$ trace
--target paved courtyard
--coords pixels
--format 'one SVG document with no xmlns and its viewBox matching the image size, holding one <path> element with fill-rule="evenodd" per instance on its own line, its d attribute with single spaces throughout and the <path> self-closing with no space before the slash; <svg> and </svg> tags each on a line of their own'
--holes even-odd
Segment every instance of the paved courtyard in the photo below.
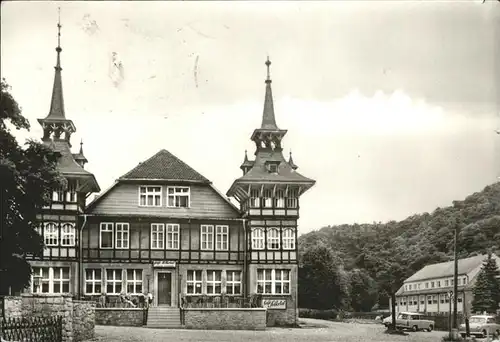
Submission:
<svg viewBox="0 0 500 342">
<path fill-rule="evenodd" d="M 96 341 L 123 342 L 141 341 L 154 342 L 167 341 L 198 342 L 202 341 L 213 342 L 247 341 L 264 342 L 270 341 L 283 342 L 307 341 L 314 342 L 326 341 L 331 342 L 352 342 L 357 341 L 384 342 L 398 341 L 413 342 L 429 342 L 440 341 L 445 332 L 422 332 L 410 333 L 406 336 L 388 335 L 382 333 L 385 329 L 381 324 L 342 323 L 308 319 L 300 319 L 305 323 L 305 327 L 299 329 L 275 328 L 269 328 L 264 331 L 216 331 L 156 329 L 129 327 L 96 326 Z"/>
</svg>

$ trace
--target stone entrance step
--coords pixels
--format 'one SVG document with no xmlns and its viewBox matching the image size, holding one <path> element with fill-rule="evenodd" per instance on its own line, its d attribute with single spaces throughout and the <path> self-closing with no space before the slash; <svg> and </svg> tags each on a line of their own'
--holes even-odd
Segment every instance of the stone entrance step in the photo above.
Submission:
<svg viewBox="0 0 500 342">
<path fill-rule="evenodd" d="M 180 313 L 180 308 L 166 307 L 150 307 L 148 311 L 147 323 L 146 327 L 151 328 L 184 328 L 181 324 Z"/>
</svg>

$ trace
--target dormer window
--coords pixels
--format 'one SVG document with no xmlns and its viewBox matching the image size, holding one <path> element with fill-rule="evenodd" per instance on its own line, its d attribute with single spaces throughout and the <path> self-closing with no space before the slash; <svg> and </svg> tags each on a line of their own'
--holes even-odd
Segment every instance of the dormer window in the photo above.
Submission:
<svg viewBox="0 0 500 342">
<path fill-rule="evenodd" d="M 267 168 L 268 172 L 273 173 L 277 173 L 280 162 L 274 161 L 270 161 L 272 162 L 267 162 Z"/>
</svg>

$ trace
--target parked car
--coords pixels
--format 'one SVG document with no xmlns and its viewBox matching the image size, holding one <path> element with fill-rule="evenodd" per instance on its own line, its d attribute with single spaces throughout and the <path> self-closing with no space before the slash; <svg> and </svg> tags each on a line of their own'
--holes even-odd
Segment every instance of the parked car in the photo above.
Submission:
<svg viewBox="0 0 500 342">
<path fill-rule="evenodd" d="M 425 319 L 425 318 L 422 314 L 409 312 L 402 312 L 397 315 L 396 320 L 396 329 L 410 329 L 414 331 L 425 330 L 430 331 L 434 330 L 435 322 L 432 320 Z M 383 324 L 388 328 L 392 323 L 392 316 L 388 316 L 383 320 Z"/>
<path fill-rule="evenodd" d="M 491 337 L 496 333 L 498 337 L 500 334 L 500 316 L 488 315 L 474 315 L 470 317 L 469 322 L 470 334 L 474 336 L 481 337 L 485 337 L 488 333 Z M 466 328 L 465 324 L 461 324 L 459 330 L 460 334 L 464 337 L 466 336 Z"/>
</svg>

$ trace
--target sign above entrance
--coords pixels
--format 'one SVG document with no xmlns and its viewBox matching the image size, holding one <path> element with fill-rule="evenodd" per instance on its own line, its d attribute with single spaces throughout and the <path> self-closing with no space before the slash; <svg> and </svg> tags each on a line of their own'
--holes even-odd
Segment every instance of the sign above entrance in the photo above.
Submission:
<svg viewBox="0 0 500 342">
<path fill-rule="evenodd" d="M 153 262 L 153 267 L 158 268 L 175 268 L 176 266 L 176 262 L 174 261 L 156 261 L 158 262 Z"/>
<path fill-rule="evenodd" d="M 264 308 L 271 309 L 286 309 L 286 299 L 263 299 L 262 301 L 262 305 Z"/>
</svg>

